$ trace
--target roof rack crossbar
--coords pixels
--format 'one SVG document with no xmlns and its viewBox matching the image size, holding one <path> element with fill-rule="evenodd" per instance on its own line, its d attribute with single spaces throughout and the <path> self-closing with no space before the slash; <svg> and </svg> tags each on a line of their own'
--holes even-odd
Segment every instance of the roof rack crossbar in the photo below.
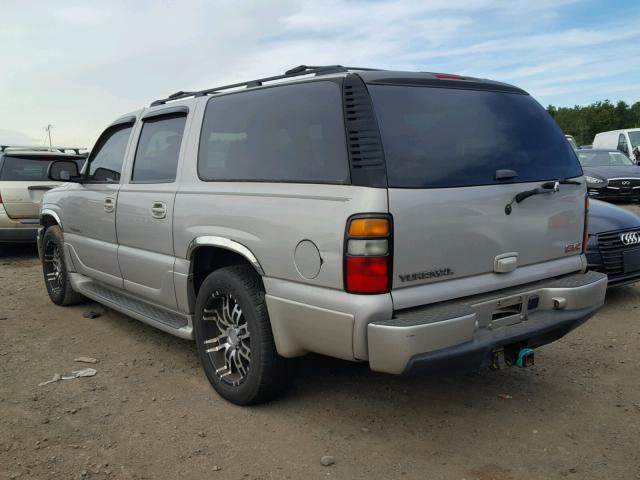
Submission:
<svg viewBox="0 0 640 480">
<path fill-rule="evenodd" d="M 10 149 L 15 150 L 24 150 L 47 151 L 57 151 L 63 153 L 67 150 L 73 151 L 79 155 L 81 150 L 88 150 L 84 147 L 76 147 L 56 146 L 30 145 L 22 145 L 4 144 L 0 144 L 0 153 L 4 152 Z"/>
<path fill-rule="evenodd" d="M 288 70 L 284 74 L 248 81 L 192 92 L 186 92 L 180 91 L 168 96 L 167 98 L 157 100 L 152 102 L 150 106 L 156 106 L 164 104 L 170 101 L 191 97 L 198 97 L 233 89 L 244 87 L 249 88 L 261 86 L 265 83 L 294 77 L 313 74 L 318 75 L 339 72 L 345 72 L 351 70 L 375 70 L 377 69 L 363 68 L 345 67 L 341 65 L 315 66 L 301 65 Z"/>
</svg>

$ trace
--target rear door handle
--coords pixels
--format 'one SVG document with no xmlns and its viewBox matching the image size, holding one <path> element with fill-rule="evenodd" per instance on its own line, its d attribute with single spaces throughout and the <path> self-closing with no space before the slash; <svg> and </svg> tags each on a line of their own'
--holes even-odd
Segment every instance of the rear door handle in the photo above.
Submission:
<svg viewBox="0 0 640 480">
<path fill-rule="evenodd" d="M 114 198 L 108 197 L 104 199 L 104 211 L 108 213 L 112 213 L 114 211 L 115 207 L 115 202 Z"/>
<path fill-rule="evenodd" d="M 163 202 L 159 201 L 152 203 L 151 213 L 152 211 L 152 217 L 158 219 L 162 219 L 166 218 L 167 210 L 166 204 Z"/>
</svg>

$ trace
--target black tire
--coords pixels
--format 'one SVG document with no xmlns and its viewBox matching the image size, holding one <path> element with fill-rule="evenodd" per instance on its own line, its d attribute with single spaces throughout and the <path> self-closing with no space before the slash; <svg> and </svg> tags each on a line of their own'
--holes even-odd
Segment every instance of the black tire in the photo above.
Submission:
<svg viewBox="0 0 640 480">
<path fill-rule="evenodd" d="M 250 405 L 266 402 L 281 394 L 291 383 L 294 376 L 295 360 L 282 357 L 277 353 L 273 337 L 261 280 L 251 267 L 240 265 L 221 268 L 208 275 L 200 288 L 197 298 L 194 319 L 194 334 L 199 357 L 207 377 L 213 387 L 223 398 L 237 405 Z M 222 322 L 220 314 L 224 317 L 225 304 L 227 312 L 233 307 L 229 321 Z"/>
<path fill-rule="evenodd" d="M 64 248 L 63 233 L 59 226 L 50 226 L 45 232 L 42 242 L 42 262 L 44 282 L 49 296 L 52 302 L 61 306 L 65 306 L 79 304 L 87 299 L 79 293 L 73 290 L 70 283 L 66 265 L 66 260 L 64 256 Z"/>
</svg>

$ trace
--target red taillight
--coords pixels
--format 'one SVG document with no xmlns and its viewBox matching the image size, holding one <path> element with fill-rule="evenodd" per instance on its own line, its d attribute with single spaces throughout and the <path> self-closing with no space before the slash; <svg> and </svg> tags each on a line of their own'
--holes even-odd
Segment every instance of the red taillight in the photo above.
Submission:
<svg viewBox="0 0 640 480">
<path fill-rule="evenodd" d="M 345 289 L 348 293 L 367 294 L 376 294 L 389 292 L 391 285 L 391 257 L 392 239 L 391 220 L 389 216 L 371 214 L 373 215 L 359 215 L 349 220 L 346 228 L 344 273 Z"/>
<path fill-rule="evenodd" d="M 465 77 L 460 75 L 443 73 L 433 73 L 434 77 L 441 79 L 461 80 L 465 80 Z"/>
<path fill-rule="evenodd" d="M 346 290 L 351 293 L 383 293 L 389 290 L 389 256 L 379 257 L 361 257 L 347 256 L 346 261 L 346 274 L 345 276 Z"/>
</svg>

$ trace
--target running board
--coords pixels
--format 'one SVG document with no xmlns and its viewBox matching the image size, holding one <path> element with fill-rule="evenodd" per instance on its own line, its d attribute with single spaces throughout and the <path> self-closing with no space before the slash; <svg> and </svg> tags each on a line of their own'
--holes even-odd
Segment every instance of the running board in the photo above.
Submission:
<svg viewBox="0 0 640 480">
<path fill-rule="evenodd" d="M 134 318 L 166 332 L 185 339 L 193 339 L 193 330 L 190 316 L 178 313 L 140 300 L 117 290 L 96 282 L 78 273 L 70 273 L 70 280 L 74 289 L 85 296 L 112 309 Z"/>
</svg>

